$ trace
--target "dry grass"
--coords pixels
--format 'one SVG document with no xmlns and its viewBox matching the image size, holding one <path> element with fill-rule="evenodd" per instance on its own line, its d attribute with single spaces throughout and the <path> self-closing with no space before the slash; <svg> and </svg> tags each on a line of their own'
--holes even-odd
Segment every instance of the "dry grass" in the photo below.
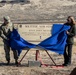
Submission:
<svg viewBox="0 0 76 75">
<path fill-rule="evenodd" d="M 72 63 L 72 65 L 65 67 L 61 68 L 57 68 L 57 67 L 52 68 L 52 66 L 50 66 L 44 67 L 46 66 L 38 67 L 27 67 L 28 61 L 30 60 L 34 61 L 32 60 L 35 60 L 35 53 L 36 53 L 34 49 L 30 50 L 26 56 L 21 63 L 21 66 L 17 67 L 14 65 L 14 60 L 13 55 L 11 50 L 11 56 L 10 54 L 11 58 L 11 62 L 9 66 L 7 66 L 5 65 L 6 61 L 5 58 L 5 54 L 2 46 L 0 46 L 0 75 L 69 75 L 71 72 L 76 66 L 76 60 L 75 62 L 76 58 L 76 46 L 73 47 Z M 63 55 L 59 55 L 55 53 L 48 51 L 51 56 L 56 63 L 56 64 L 61 65 L 63 62 Z M 48 64 L 53 65 L 53 63 L 46 53 L 45 51 L 40 51 L 40 54 L 42 58 L 43 62 Z M 20 60 L 26 51 L 24 50 L 23 50 L 19 58 L 19 60 Z"/>
</svg>

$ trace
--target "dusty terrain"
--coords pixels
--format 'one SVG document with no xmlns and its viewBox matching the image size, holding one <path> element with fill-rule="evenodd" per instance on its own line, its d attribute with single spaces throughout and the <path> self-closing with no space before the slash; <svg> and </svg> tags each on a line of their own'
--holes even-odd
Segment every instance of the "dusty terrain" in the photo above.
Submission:
<svg viewBox="0 0 76 75">
<path fill-rule="evenodd" d="M 0 20 L 2 20 L 3 16 L 8 15 L 12 18 L 11 19 L 15 21 L 15 20 L 22 21 L 22 20 L 25 21 L 52 21 L 50 22 L 55 21 L 59 21 L 57 22 L 61 21 L 65 21 L 67 17 L 67 16 L 71 15 L 75 17 L 76 20 L 76 13 L 75 15 L 76 11 L 76 0 L 30 0 L 30 3 L 26 4 L 28 3 L 20 4 L 22 3 L 10 4 L 6 4 L 6 3 L 2 5 L 0 2 L 0 12 L 1 10 L 0 15 Z"/>
<path fill-rule="evenodd" d="M 36 51 L 35 50 L 37 49 L 31 49 L 21 63 L 22 64 L 18 67 L 14 65 L 14 61 L 12 51 L 11 52 L 11 56 L 10 54 L 11 58 L 11 62 L 9 66 L 6 66 L 5 63 L 6 63 L 4 50 L 3 51 L 3 46 L 0 47 L 0 75 L 69 75 L 71 72 L 76 66 L 76 53 L 75 49 L 76 51 L 76 47 L 75 44 L 73 48 L 72 59 L 72 65 L 65 67 L 52 68 L 52 66 L 50 66 L 44 67 L 46 66 L 38 67 L 28 67 L 27 65 L 29 60 L 33 60 L 31 61 L 35 60 L 35 55 Z M 61 55 L 54 53 L 50 51 L 48 51 L 56 63 L 58 65 L 64 64 L 63 63 L 63 55 Z M 53 63 L 48 56 L 45 51 L 40 51 L 40 54 L 44 63 L 52 65 L 55 65 Z M 24 50 L 23 50 L 19 58 L 19 60 L 20 60 L 26 51 Z"/>
<path fill-rule="evenodd" d="M 65 21 L 67 16 L 71 15 L 75 17 L 76 20 L 76 0 L 30 0 L 31 3 L 29 4 L 19 4 L 21 3 L 15 4 L 0 4 L 0 22 L 4 21 L 3 20 L 3 16 L 9 15 L 13 21 L 13 22 L 15 21 L 19 21 L 19 23 L 22 23 L 26 21 L 48 21 L 52 22 L 56 21 L 60 22 L 58 21 Z M 6 64 L 5 55 L 3 48 L 3 46 L 0 46 L 0 75 L 69 75 L 71 72 L 76 66 L 76 46 L 75 44 L 73 48 L 72 59 L 72 65 L 66 67 L 60 68 L 52 68 L 52 66 L 50 66 L 44 67 L 46 66 L 38 67 L 28 67 L 27 65 L 29 60 L 35 60 L 35 55 L 36 51 L 35 50 L 37 49 L 31 49 L 21 63 L 21 65 L 19 67 L 15 66 L 13 56 L 12 50 L 11 53 L 11 62 L 9 66 L 4 65 Z M 50 51 L 49 52 L 50 54 L 56 63 L 58 65 L 64 64 L 63 63 L 63 55 L 61 55 L 54 53 Z M 53 65 L 53 63 L 45 52 L 46 51 L 40 51 L 40 52 L 43 62 L 48 64 Z M 24 50 L 23 50 L 19 58 L 19 60 L 20 60 L 26 51 Z"/>
</svg>

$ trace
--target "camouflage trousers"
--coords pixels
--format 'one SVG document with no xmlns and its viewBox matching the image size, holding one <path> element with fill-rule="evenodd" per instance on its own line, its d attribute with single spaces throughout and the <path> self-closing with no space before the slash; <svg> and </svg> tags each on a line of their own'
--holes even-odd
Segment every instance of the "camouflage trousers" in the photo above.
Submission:
<svg viewBox="0 0 76 75">
<path fill-rule="evenodd" d="M 6 60 L 9 61 L 10 61 L 10 48 L 5 42 L 4 44 L 5 56 Z M 14 57 L 15 61 L 18 60 L 18 55 L 17 50 L 12 50 L 13 52 Z"/>
</svg>

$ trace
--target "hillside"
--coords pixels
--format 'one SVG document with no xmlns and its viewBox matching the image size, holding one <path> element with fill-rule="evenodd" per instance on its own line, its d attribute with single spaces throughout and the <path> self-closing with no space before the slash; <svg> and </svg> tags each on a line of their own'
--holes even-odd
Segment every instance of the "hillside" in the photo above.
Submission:
<svg viewBox="0 0 76 75">
<path fill-rule="evenodd" d="M 76 0 L 30 0 L 30 3 L 25 3 L 27 2 L 23 3 L 10 3 L 6 4 L 8 3 L 2 4 L 0 2 L 0 7 L 1 5 L 0 9 L 1 13 L 0 11 L 0 20 L 2 20 L 3 16 L 8 15 L 12 18 L 11 19 L 15 21 L 19 20 L 22 21 L 20 20 L 27 21 L 65 21 L 67 16 L 71 15 L 75 17 L 76 20 L 76 13 L 75 15 L 76 11 Z"/>
</svg>

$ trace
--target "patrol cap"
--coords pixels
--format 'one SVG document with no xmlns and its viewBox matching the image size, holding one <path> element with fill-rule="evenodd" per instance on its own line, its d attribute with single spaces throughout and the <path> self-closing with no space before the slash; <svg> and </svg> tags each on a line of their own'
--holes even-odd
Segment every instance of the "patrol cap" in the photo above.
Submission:
<svg viewBox="0 0 76 75">
<path fill-rule="evenodd" d="M 7 20 L 5 21 L 10 22 L 10 18 L 11 17 L 7 16 L 2 17 L 5 19 L 3 20 Z"/>
</svg>

